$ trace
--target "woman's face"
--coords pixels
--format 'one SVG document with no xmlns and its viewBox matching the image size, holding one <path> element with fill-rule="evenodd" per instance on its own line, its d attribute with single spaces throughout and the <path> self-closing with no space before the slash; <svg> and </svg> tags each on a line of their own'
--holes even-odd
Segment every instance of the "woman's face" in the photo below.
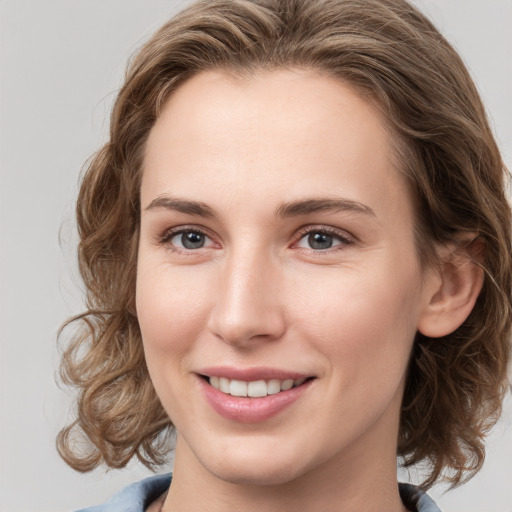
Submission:
<svg viewBox="0 0 512 512">
<path fill-rule="evenodd" d="M 236 79 L 217 72 L 203 72 L 188 81 L 170 97 L 150 135 L 145 156 L 141 194 L 141 228 L 137 281 L 137 309 L 149 371 L 159 398 L 178 430 L 177 463 L 234 483 L 283 483 L 323 468 L 347 467 L 356 472 L 358 463 L 378 467 L 380 460 L 395 461 L 400 406 L 408 361 L 418 323 L 431 295 L 430 276 L 421 272 L 413 238 L 413 207 L 411 197 L 390 150 L 389 131 L 380 115 L 346 85 L 311 71 L 284 70 L 260 73 L 249 79 Z"/>
</svg>

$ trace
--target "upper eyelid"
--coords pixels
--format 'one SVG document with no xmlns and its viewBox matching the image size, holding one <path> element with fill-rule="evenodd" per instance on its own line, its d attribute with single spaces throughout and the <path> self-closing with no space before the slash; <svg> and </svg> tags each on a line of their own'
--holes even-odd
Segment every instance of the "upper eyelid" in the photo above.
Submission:
<svg viewBox="0 0 512 512">
<path fill-rule="evenodd" d="M 323 232 L 333 236 L 337 236 L 340 238 L 354 242 L 357 240 L 357 237 L 345 230 L 331 226 L 321 225 L 308 225 L 298 229 L 297 231 L 299 240 L 304 236 L 310 233 L 315 232 Z"/>
<path fill-rule="evenodd" d="M 157 237 L 163 239 L 169 239 L 181 233 L 188 232 L 193 232 L 202 234 L 208 237 L 213 239 L 214 237 L 209 230 L 201 226 L 191 225 L 182 225 L 170 228 L 164 230 L 162 234 Z"/>
</svg>

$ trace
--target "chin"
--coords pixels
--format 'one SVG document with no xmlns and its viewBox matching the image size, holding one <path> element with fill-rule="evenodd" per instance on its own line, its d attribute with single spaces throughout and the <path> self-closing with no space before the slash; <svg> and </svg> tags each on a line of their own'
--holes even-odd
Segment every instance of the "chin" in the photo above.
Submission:
<svg viewBox="0 0 512 512">
<path fill-rule="evenodd" d="M 202 461 L 203 466 L 212 474 L 223 481 L 240 485 L 252 485 L 256 486 L 285 484 L 299 478 L 310 470 L 306 463 L 306 459 L 298 448 L 291 450 L 284 450 L 281 445 L 281 449 L 257 448 L 250 450 L 231 449 L 231 453 L 226 451 L 220 456 L 208 457 Z"/>
<path fill-rule="evenodd" d="M 237 467 L 232 463 L 228 463 L 224 464 L 220 467 L 212 468 L 212 473 L 218 478 L 226 482 L 238 485 L 255 486 L 281 485 L 292 481 L 300 477 L 304 473 L 301 469 L 296 467 L 290 469 L 288 461 L 286 468 L 272 462 L 267 460 L 255 466 L 251 463 L 241 464 Z"/>
</svg>

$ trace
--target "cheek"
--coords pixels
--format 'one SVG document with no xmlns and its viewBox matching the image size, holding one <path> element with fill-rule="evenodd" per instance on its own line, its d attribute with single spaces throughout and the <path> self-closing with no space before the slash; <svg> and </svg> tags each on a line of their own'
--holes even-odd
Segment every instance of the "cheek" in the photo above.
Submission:
<svg viewBox="0 0 512 512">
<path fill-rule="evenodd" d="M 200 279 L 198 275 L 192 271 L 171 272 L 170 268 L 163 265 L 152 266 L 141 264 L 138 269 L 136 299 L 137 313 L 147 358 L 149 365 L 155 359 L 162 362 L 159 357 L 165 354 L 172 354 L 177 362 L 177 355 L 185 354 L 191 345 L 190 340 L 196 338 L 204 327 L 207 313 L 205 303 L 208 299 L 205 294 L 205 285 L 204 278 Z"/>
<path fill-rule="evenodd" d="M 417 318 L 418 290 L 414 285 L 420 281 L 419 275 L 414 267 L 400 270 L 385 266 L 386 271 L 368 268 L 361 272 L 339 272 L 330 279 L 324 279 L 322 287 L 310 287 L 298 294 L 303 298 L 296 302 L 297 310 L 290 315 L 298 319 L 306 336 L 329 361 L 332 371 L 342 374 L 341 379 L 371 382 L 380 379 L 395 380 L 405 372 L 416 331 Z"/>
<path fill-rule="evenodd" d="M 165 264 L 147 265 L 143 263 L 138 267 L 136 298 L 136 305 L 147 367 L 155 390 L 165 410 L 178 429 L 181 419 L 186 416 L 190 401 L 184 398 L 190 390 L 185 386 L 189 381 L 189 359 L 195 345 L 194 341 L 200 337 L 205 324 L 205 306 L 198 297 L 206 298 L 200 293 L 199 284 L 192 275 L 184 275 L 182 271 L 172 273 Z"/>
</svg>

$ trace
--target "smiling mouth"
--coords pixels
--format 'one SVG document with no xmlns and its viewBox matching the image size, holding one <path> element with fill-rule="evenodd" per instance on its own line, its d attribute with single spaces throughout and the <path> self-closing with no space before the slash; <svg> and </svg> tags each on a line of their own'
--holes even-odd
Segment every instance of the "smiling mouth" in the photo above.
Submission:
<svg viewBox="0 0 512 512">
<path fill-rule="evenodd" d="M 218 368 L 205 369 L 197 374 L 202 391 L 206 400 L 215 412 L 226 419 L 240 423 L 254 424 L 264 422 L 281 413 L 305 395 L 316 377 L 285 371 L 265 368 L 237 369 L 236 368 Z"/>
<path fill-rule="evenodd" d="M 215 376 L 203 376 L 204 379 L 214 388 L 222 393 L 236 397 L 260 398 L 270 395 L 276 395 L 280 393 L 297 387 L 312 379 L 314 377 L 295 379 L 276 379 L 249 381 L 245 381 Z"/>
</svg>

